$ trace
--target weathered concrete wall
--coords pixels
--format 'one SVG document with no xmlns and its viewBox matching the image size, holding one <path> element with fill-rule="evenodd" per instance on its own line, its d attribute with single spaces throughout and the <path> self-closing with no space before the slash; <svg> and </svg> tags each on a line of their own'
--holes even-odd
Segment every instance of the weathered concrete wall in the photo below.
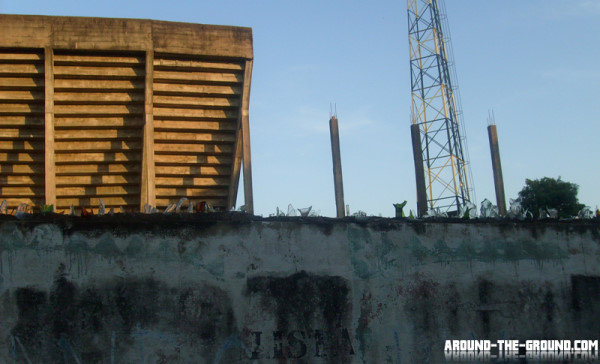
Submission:
<svg viewBox="0 0 600 364">
<path fill-rule="evenodd" d="M 444 339 L 598 339 L 600 306 L 599 222 L 413 222 L 385 219 L 362 221 L 321 219 L 253 219 L 244 215 L 193 215 L 177 216 L 147 215 L 80 218 L 57 216 L 35 216 L 20 220 L 5 216 L 0 221 L 0 362 L 113 363 L 442 363 Z"/>
</svg>

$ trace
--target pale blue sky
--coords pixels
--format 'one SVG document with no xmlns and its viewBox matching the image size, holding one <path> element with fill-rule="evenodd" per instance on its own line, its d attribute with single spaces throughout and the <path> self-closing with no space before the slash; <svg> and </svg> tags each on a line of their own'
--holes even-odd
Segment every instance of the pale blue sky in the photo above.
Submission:
<svg viewBox="0 0 600 364">
<path fill-rule="evenodd" d="M 211 1 L 54 1 L 0 0 L 0 12 L 18 14 L 117 17 L 245 26 L 253 28 L 255 57 L 250 106 L 255 212 L 266 216 L 291 203 L 296 207 L 312 206 L 326 216 L 334 216 L 335 208 L 328 122 L 331 101 L 336 103 L 340 127 L 345 198 L 352 212 L 362 210 L 373 215 L 393 216 L 393 203 L 408 200 L 408 207 L 414 210 L 416 205 L 414 173 L 410 143 L 410 87 L 406 1 L 285 1 L 233 0 Z M 526 178 L 557 177 L 579 184 L 579 201 L 593 207 L 600 204 L 600 172 L 596 161 L 600 122 L 600 0 L 445 0 L 458 78 L 454 82 L 460 89 L 472 169 L 478 203 L 485 198 L 495 201 L 486 125 L 489 110 L 494 109 L 498 130 L 507 199 L 516 197 Z"/>
</svg>

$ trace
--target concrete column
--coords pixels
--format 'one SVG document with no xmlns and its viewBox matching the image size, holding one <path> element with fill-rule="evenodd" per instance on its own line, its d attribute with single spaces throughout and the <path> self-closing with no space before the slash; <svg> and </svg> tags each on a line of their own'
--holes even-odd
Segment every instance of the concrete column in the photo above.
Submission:
<svg viewBox="0 0 600 364">
<path fill-rule="evenodd" d="M 337 117 L 332 116 L 330 120 L 330 130 L 332 150 L 333 169 L 335 193 L 336 207 L 337 217 L 342 219 L 345 215 L 344 210 L 344 199 L 343 184 L 341 158 L 339 137 L 338 122 Z"/>
<path fill-rule="evenodd" d="M 503 179 L 501 163 L 499 149 L 496 125 L 488 125 L 488 132 L 492 164 L 496 197 L 499 214 L 503 216 L 507 214 L 505 199 L 505 195 L 503 183 Z"/>
<path fill-rule="evenodd" d="M 427 199 L 425 183 L 425 178 L 423 162 L 422 148 L 420 136 L 420 129 L 418 124 L 411 124 L 411 135 L 413 151 L 413 156 L 415 168 L 415 173 L 417 193 L 417 213 L 420 218 L 427 213 Z"/>
</svg>

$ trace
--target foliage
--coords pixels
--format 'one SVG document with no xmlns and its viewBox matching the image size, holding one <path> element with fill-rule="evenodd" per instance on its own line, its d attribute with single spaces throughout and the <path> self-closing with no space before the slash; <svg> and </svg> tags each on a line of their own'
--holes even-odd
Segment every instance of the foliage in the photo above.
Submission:
<svg viewBox="0 0 600 364">
<path fill-rule="evenodd" d="M 532 213 L 535 218 L 539 218 L 539 209 L 557 209 L 559 218 L 566 218 L 576 216 L 580 210 L 585 206 L 579 203 L 577 196 L 579 186 L 573 183 L 562 181 L 560 177 L 557 179 L 545 177 L 543 178 L 534 180 L 526 179 L 526 185 L 519 193 L 519 200 L 523 209 L 526 209 Z"/>
</svg>

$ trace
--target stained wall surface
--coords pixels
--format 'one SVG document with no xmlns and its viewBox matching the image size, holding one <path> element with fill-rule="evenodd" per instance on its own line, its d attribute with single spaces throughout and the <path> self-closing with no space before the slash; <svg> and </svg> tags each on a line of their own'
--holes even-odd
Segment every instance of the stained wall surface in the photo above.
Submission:
<svg viewBox="0 0 600 364">
<path fill-rule="evenodd" d="M 599 226 L 598 222 L 496 222 L 480 223 L 404 221 L 389 219 L 357 220 L 307 219 L 264 219 L 235 214 L 196 215 L 145 215 L 105 216 L 86 219 L 66 216 L 35 216 L 20 220 L 7 216 L 0 219 L 0 362 L 121 363 L 406 363 L 443 362 L 445 339 L 598 339 L 600 310 Z"/>
<path fill-rule="evenodd" d="M 70 206 L 81 207 L 99 206 L 99 198 L 109 207 L 138 211 L 148 204 L 163 208 L 183 197 L 207 202 L 223 211 L 235 205 L 242 158 L 248 160 L 246 173 L 251 177 L 248 121 L 249 97 L 253 53 L 252 32 L 249 28 L 128 19 L 0 15 L 0 200 L 6 199 L 10 209 L 23 202 L 38 209 L 45 205 L 53 205 L 59 211 L 68 211 Z"/>
</svg>

